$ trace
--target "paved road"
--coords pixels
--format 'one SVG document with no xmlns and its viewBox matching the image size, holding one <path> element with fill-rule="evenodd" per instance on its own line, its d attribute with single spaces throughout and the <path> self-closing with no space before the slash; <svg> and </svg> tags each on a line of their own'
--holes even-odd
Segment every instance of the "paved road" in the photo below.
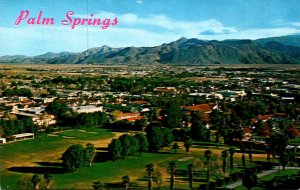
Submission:
<svg viewBox="0 0 300 190">
<path fill-rule="evenodd" d="M 280 166 L 275 166 L 274 169 L 265 171 L 256 175 L 258 176 L 256 177 L 260 178 L 279 171 L 277 170 L 282 168 L 278 167 Z M 237 181 L 239 182 L 236 182 L 225 187 L 228 189 L 233 189 L 237 187 L 242 185 L 242 181 Z M 300 171 L 300 167 L 287 167 L 284 169 L 299 169 Z"/>
</svg>

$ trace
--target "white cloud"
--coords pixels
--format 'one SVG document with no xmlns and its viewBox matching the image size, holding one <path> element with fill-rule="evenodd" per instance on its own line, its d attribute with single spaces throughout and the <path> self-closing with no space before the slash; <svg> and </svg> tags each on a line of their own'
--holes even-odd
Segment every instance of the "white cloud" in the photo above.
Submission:
<svg viewBox="0 0 300 190">
<path fill-rule="evenodd" d="M 137 0 L 136 3 L 141 4 L 144 2 L 141 0 Z"/>
<path fill-rule="evenodd" d="M 300 27 L 300 22 L 293 22 L 292 24 L 293 26 Z"/>
<path fill-rule="evenodd" d="M 300 33 L 300 29 L 296 26 L 300 26 L 300 23 L 294 23 L 294 25 L 289 27 L 265 28 L 253 28 L 243 29 L 232 26 L 225 26 L 219 21 L 214 19 L 199 21 L 193 21 L 175 20 L 170 18 L 165 15 L 149 15 L 144 17 L 131 13 L 119 15 L 108 12 L 99 12 L 94 15 L 95 18 L 113 18 L 118 17 L 119 23 L 115 26 L 110 26 L 107 30 L 102 30 L 100 26 L 88 27 L 88 38 L 87 35 L 87 26 L 78 26 L 72 31 L 70 27 L 56 26 L 27 26 L 8 28 L 4 27 L 0 27 L 1 34 L 0 37 L 1 44 L 6 44 L 0 47 L 0 56 L 8 54 L 12 55 L 17 54 L 33 55 L 42 54 L 49 51 L 54 52 L 68 51 L 75 52 L 80 52 L 92 47 L 98 47 L 103 45 L 107 45 L 113 47 L 140 46 L 154 46 L 173 41 L 182 37 L 212 40 L 237 39 L 254 39 L 267 37 L 287 35 L 296 33 Z M 76 13 L 75 17 L 85 18 L 86 15 Z M 87 37 L 89 42 L 87 47 Z"/>
<path fill-rule="evenodd" d="M 211 36 L 205 35 L 199 35 L 199 38 L 202 38 L 210 40 L 217 39 L 217 40 L 232 39 L 256 39 L 268 37 L 272 37 L 288 35 L 294 34 L 300 32 L 300 29 L 286 27 L 284 28 L 253 28 L 249 29 L 239 30 L 235 33 L 229 34 L 225 34 L 209 35 Z"/>
<path fill-rule="evenodd" d="M 120 15 L 114 13 L 108 12 L 99 12 L 94 14 L 93 18 L 110 18 L 112 19 L 117 17 L 120 25 L 127 27 L 139 28 L 143 28 L 148 26 L 152 27 L 156 27 L 155 31 L 162 31 L 164 30 L 180 34 L 187 36 L 194 36 L 206 31 L 211 31 L 217 34 L 228 33 L 233 33 L 238 30 L 234 27 L 225 27 L 222 23 L 218 21 L 213 19 L 195 22 L 187 21 L 177 21 L 170 18 L 164 15 L 149 15 L 145 17 L 141 17 L 138 15 L 133 13 L 129 13 Z M 76 16 L 82 18 L 86 18 L 86 15 L 82 14 L 76 14 Z"/>
<path fill-rule="evenodd" d="M 127 28 L 119 28 L 117 27 L 103 30 L 99 27 L 90 27 L 88 33 L 86 27 L 78 27 L 72 31 L 69 27 L 58 27 L 38 27 L 10 28 L 0 27 L 1 33 L 0 40 L 2 44 L 7 44 L 4 46 L 0 46 L 0 56 L 7 55 L 37 55 L 49 52 L 60 52 L 64 51 L 77 52 L 84 51 L 88 48 L 97 47 L 107 45 L 114 47 L 141 46 L 154 46 L 159 45 L 164 42 L 170 42 L 178 39 L 181 36 L 170 33 L 156 33 L 141 29 Z M 89 42 L 87 47 L 87 38 Z"/>
</svg>

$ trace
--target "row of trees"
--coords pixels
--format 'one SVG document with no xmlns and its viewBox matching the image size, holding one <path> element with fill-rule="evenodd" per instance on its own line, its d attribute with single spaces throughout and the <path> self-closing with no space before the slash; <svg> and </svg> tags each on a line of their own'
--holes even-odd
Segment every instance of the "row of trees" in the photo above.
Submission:
<svg viewBox="0 0 300 190">
<path fill-rule="evenodd" d="M 46 111 L 57 116 L 58 121 L 60 125 L 67 126 L 83 126 L 88 127 L 97 126 L 104 127 L 107 122 L 107 116 L 105 112 L 84 113 L 78 114 L 73 110 L 70 108 L 66 102 L 59 99 L 51 103 L 47 106 Z"/>
<path fill-rule="evenodd" d="M 84 146 L 80 144 L 76 144 L 71 146 L 62 154 L 63 166 L 66 171 L 75 172 L 77 172 L 80 167 L 85 166 L 91 166 L 95 156 L 96 156 L 96 149 L 93 144 L 88 143 L 84 148 Z"/>
<path fill-rule="evenodd" d="M 19 88 L 15 87 L 11 89 L 6 89 L 2 92 L 2 96 L 9 96 L 7 97 L 17 96 L 32 97 L 33 95 L 32 91 L 28 88 Z"/>
<path fill-rule="evenodd" d="M 125 134 L 119 137 L 119 139 L 113 139 L 109 145 L 108 146 L 108 152 L 111 159 L 115 161 L 116 159 L 123 158 L 123 159 L 128 158 L 128 156 L 132 155 L 138 152 L 141 154 L 143 152 L 147 151 L 149 147 L 148 141 L 145 135 L 141 133 L 139 133 L 134 136 L 126 134 Z"/>
<path fill-rule="evenodd" d="M 17 118 L 4 119 L 0 119 L 0 135 L 4 137 L 9 137 L 15 134 L 26 133 L 37 133 L 38 129 L 38 128 L 33 122 L 31 117 L 23 117 L 25 118 L 15 119 Z"/>
<path fill-rule="evenodd" d="M 145 131 L 146 131 L 146 135 L 148 140 L 149 146 L 149 150 L 155 152 L 159 151 L 161 148 L 166 147 L 167 147 L 173 142 L 174 138 L 171 132 L 168 128 L 161 127 L 159 124 L 160 123 L 153 123 L 149 125 L 148 125 Z"/>
</svg>

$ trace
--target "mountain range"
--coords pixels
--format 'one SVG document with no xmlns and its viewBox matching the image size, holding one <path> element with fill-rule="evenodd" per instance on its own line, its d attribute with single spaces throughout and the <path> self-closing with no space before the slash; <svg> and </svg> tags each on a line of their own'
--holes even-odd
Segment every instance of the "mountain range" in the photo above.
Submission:
<svg viewBox="0 0 300 190">
<path fill-rule="evenodd" d="M 8 63 L 57 64 L 151 64 L 155 63 L 164 64 L 186 65 L 190 64 L 194 65 L 217 64 L 300 64 L 300 35 L 288 35 L 290 36 L 273 37 L 254 40 L 223 40 L 225 41 L 192 39 L 182 38 L 176 41 L 169 43 L 165 43 L 159 46 L 151 47 L 136 47 L 114 48 L 107 46 L 98 47 L 89 49 L 83 52 L 75 53 L 68 52 L 54 53 L 49 52 L 45 54 L 31 57 L 22 55 L 6 56 L 0 57 L 0 63 Z"/>
</svg>

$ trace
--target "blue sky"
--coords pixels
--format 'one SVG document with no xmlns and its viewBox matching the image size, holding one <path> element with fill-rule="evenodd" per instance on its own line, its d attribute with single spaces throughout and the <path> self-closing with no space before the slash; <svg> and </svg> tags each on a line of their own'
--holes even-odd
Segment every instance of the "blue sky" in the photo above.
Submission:
<svg viewBox="0 0 300 190">
<path fill-rule="evenodd" d="M 107 45 L 112 47 L 141 46 L 154 46 L 173 41 L 182 37 L 203 39 L 210 40 L 214 39 L 218 40 L 231 39 L 253 39 L 294 34 L 300 33 L 300 4 L 298 0 L 0 0 L 0 56 L 5 55 L 37 55 L 49 52 L 60 52 L 64 51 L 77 52 L 83 51 L 89 48 Z M 69 11 L 74 11 L 75 15 L 71 18 L 84 18 L 89 14 L 93 13 L 95 17 L 103 19 L 108 18 L 118 18 L 118 24 L 105 30 L 98 26 L 78 26 L 73 30 L 68 26 L 62 26 L 61 21 L 65 19 L 65 14 Z M 21 11 L 28 10 L 30 14 L 28 18 L 37 18 L 39 12 L 43 10 L 43 16 L 56 19 L 54 26 L 28 25 L 25 20 L 15 27 L 15 22 Z"/>
</svg>

